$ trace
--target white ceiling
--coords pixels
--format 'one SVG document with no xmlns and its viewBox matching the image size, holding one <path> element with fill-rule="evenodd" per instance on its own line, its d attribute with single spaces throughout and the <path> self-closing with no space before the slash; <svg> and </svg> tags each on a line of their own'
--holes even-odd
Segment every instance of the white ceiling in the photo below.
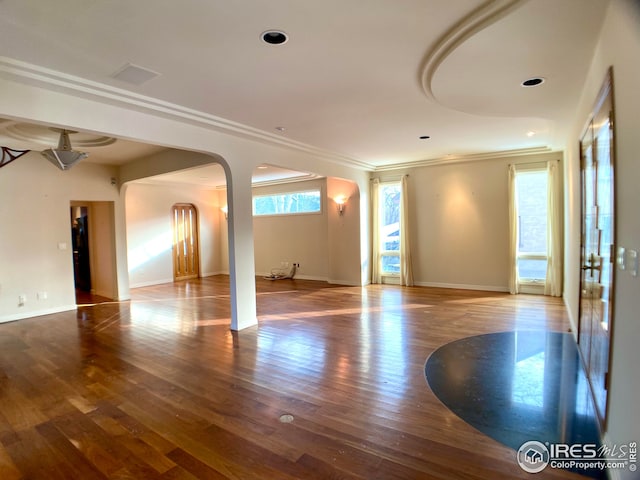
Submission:
<svg viewBox="0 0 640 480">
<path fill-rule="evenodd" d="M 579 96 L 608 0 L 297 0 L 183 0 L 176 2 L 153 0 L 55 0 L 0 0 L 0 56 L 23 61 L 210 114 L 364 163 L 371 168 L 465 155 L 523 149 L 562 148 L 571 115 Z M 88 148 L 93 162 L 122 163 L 159 149 L 120 140 L 108 146 Z M 159 76 L 137 86 L 111 77 L 130 63 L 158 72 Z M 264 44 L 259 37 L 266 29 L 281 29 L 289 34 L 289 42 L 278 46 Z M 522 88 L 521 81 L 534 76 L 545 77 L 545 82 L 537 88 Z M 0 132 L 0 140 L 18 141 Z"/>
</svg>

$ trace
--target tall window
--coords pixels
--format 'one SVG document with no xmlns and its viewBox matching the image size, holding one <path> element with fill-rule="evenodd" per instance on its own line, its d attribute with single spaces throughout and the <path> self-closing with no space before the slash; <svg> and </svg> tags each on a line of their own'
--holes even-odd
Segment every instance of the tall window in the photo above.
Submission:
<svg viewBox="0 0 640 480">
<path fill-rule="evenodd" d="M 519 283 L 544 283 L 546 277 L 547 265 L 547 190 L 548 176 L 546 168 L 541 170 L 527 170 L 516 172 L 516 195 L 518 218 L 518 236 L 517 253 L 518 277 Z"/>
<path fill-rule="evenodd" d="M 378 233 L 379 239 L 380 271 L 382 275 L 400 275 L 400 218 L 401 184 L 398 182 L 380 184 L 379 191 L 379 203 L 378 207 L 379 229 Z"/>
</svg>

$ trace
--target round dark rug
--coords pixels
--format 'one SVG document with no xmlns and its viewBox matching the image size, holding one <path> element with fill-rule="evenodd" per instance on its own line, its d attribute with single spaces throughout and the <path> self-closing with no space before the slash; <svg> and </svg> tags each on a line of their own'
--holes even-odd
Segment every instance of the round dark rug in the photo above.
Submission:
<svg viewBox="0 0 640 480">
<path fill-rule="evenodd" d="M 471 426 L 501 443 L 516 450 L 527 441 L 573 444 L 600 444 L 599 436 L 587 383 L 572 335 L 558 332 L 532 331 L 512 331 L 475 336 L 461 339 L 438 348 L 425 362 L 425 375 L 429 386 L 442 403 Z M 574 470 L 580 473 L 600 479 L 601 471 Z"/>
</svg>

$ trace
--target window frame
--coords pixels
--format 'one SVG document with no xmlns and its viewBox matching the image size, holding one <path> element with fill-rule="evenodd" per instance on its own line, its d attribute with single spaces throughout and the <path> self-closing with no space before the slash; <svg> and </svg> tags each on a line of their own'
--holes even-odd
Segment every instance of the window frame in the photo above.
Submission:
<svg viewBox="0 0 640 480">
<path fill-rule="evenodd" d="M 379 229 L 375 234 L 378 235 L 378 242 L 379 248 L 378 257 L 380 276 L 384 279 L 385 277 L 399 281 L 400 276 L 400 272 L 390 272 L 384 271 L 383 264 L 383 257 L 396 257 L 398 261 L 398 266 L 400 263 L 400 248 L 397 250 L 383 250 L 382 231 L 383 224 L 382 219 L 384 217 L 383 206 L 383 197 L 382 192 L 385 187 L 392 186 L 397 186 L 400 192 L 400 196 L 402 196 L 401 182 L 399 181 L 390 181 L 380 182 L 379 187 L 379 197 L 377 210 Z M 401 232 L 399 227 L 398 232 L 399 244 Z"/>
<path fill-rule="evenodd" d="M 520 246 L 522 241 L 521 232 L 522 232 L 520 214 L 518 220 L 518 246 L 516 254 L 516 261 L 525 260 L 544 260 L 548 262 L 548 252 L 520 252 Z M 534 164 L 519 166 L 516 170 L 516 202 L 518 197 L 518 176 L 534 173 L 544 173 L 548 179 L 548 173 L 545 163 L 536 163 Z M 544 278 L 532 278 L 520 276 L 520 272 L 518 272 L 518 285 L 526 287 L 544 287 L 546 280 L 546 273 Z M 549 213 L 547 211 L 546 216 L 548 225 L 548 217 Z M 536 291 L 531 293 L 540 293 Z M 544 234 L 548 236 L 548 232 Z M 546 195 L 545 200 L 546 203 Z"/>
</svg>

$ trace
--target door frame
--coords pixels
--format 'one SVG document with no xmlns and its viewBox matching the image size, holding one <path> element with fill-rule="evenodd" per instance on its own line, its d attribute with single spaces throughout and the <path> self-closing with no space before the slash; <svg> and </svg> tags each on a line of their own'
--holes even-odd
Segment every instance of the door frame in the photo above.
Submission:
<svg viewBox="0 0 640 480">
<path fill-rule="evenodd" d="M 615 166 L 616 152 L 615 116 L 614 101 L 613 68 L 609 67 L 585 127 L 582 132 L 579 143 L 580 167 L 580 261 L 578 266 L 579 270 L 578 329 L 577 336 L 579 353 L 587 378 L 599 429 L 602 433 L 606 431 L 610 401 L 609 395 L 610 389 L 610 379 L 609 374 L 611 370 L 613 337 L 615 328 L 615 298 L 614 291 L 616 275 L 617 228 L 616 215 L 617 198 L 616 193 L 616 170 Z M 611 281 L 608 308 L 609 314 L 608 325 L 607 370 L 605 374 L 604 389 L 606 393 L 605 404 L 601 415 L 597 408 L 595 388 L 590 373 L 589 358 L 586 357 L 581 341 L 584 326 L 582 325 L 583 317 L 583 259 L 585 255 L 585 236 L 584 227 L 585 205 L 585 172 L 583 147 L 586 136 L 591 134 L 591 143 L 592 155 L 597 155 L 597 141 L 593 135 L 594 131 L 594 122 L 601 114 L 603 106 L 607 103 L 611 103 L 608 117 L 611 125 L 610 152 L 610 159 L 613 177 L 611 183 L 612 192 L 611 197 L 612 204 L 611 211 L 611 234 L 612 232 L 610 259 L 612 263 L 611 268 Z M 589 357 L 591 354 L 591 346 L 589 346 Z"/>
<path fill-rule="evenodd" d="M 172 235 L 172 253 L 173 275 L 174 281 L 178 281 L 199 278 L 201 270 L 200 263 L 200 257 L 199 218 L 199 213 L 197 207 L 191 203 L 178 202 L 173 205 L 171 209 Z M 176 212 L 178 208 L 183 208 L 188 206 L 194 213 L 192 233 L 195 239 L 194 249 L 192 253 L 193 257 L 194 272 L 186 275 L 179 275 L 179 271 L 177 255 L 178 233 L 176 229 Z"/>
</svg>

